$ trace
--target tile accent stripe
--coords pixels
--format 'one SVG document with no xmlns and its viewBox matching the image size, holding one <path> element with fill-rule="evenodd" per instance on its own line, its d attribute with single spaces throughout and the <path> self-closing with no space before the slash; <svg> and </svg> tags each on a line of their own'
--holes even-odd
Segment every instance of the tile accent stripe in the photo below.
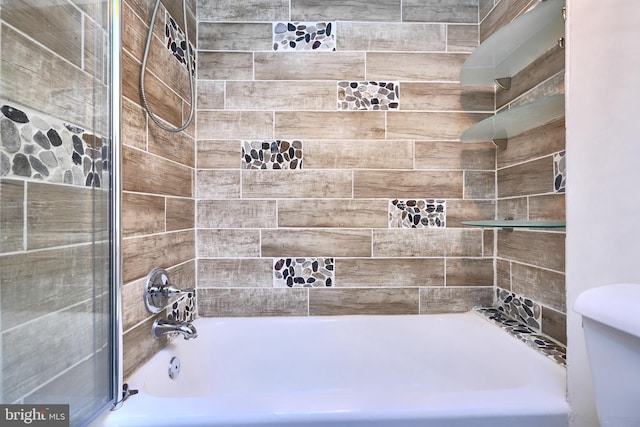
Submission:
<svg viewBox="0 0 640 427">
<path fill-rule="evenodd" d="M 303 169 L 303 146 L 302 141 L 295 140 L 290 142 L 282 140 L 278 140 L 272 141 L 267 140 L 263 141 L 242 141 L 242 169 Z"/>
<path fill-rule="evenodd" d="M 187 67 L 186 57 L 187 39 L 183 30 L 178 26 L 176 22 L 171 16 L 168 11 L 165 11 L 165 45 L 170 52 L 186 69 Z M 191 63 L 192 74 L 195 76 L 196 66 L 196 52 L 194 47 L 189 41 L 189 52 Z"/>
<path fill-rule="evenodd" d="M 537 332 L 525 324 L 512 319 L 496 308 L 492 308 L 476 307 L 474 310 L 478 315 L 495 324 L 513 336 L 554 361 L 562 365 L 566 365 L 566 347 L 556 342 L 547 336 Z"/>
<path fill-rule="evenodd" d="M 189 322 L 195 320 L 196 314 L 196 294 L 189 292 L 176 301 L 171 306 L 167 308 L 167 320 L 175 320 Z"/>
<path fill-rule="evenodd" d="M 564 193 L 566 188 L 566 150 L 558 153 L 554 154 L 554 189 L 555 193 Z"/>
<path fill-rule="evenodd" d="M 343 111 L 364 110 L 369 110 L 373 111 L 382 110 L 400 110 L 399 87 L 399 82 L 386 82 L 366 81 L 358 82 L 340 81 L 337 85 L 338 109 Z"/>
<path fill-rule="evenodd" d="M 539 304 L 528 298 L 523 297 L 502 288 L 497 288 L 496 291 L 497 298 L 495 307 L 511 318 L 527 325 L 539 331 L 541 327 L 542 310 Z"/>
<path fill-rule="evenodd" d="M 275 258 L 273 261 L 273 270 L 274 274 L 273 287 L 330 287 L 334 286 L 335 280 L 334 258 Z"/>
<path fill-rule="evenodd" d="M 102 182 L 108 182 L 108 147 L 106 139 L 88 132 L 79 127 L 31 110 L 0 100 L 2 114 L 0 118 L 0 176 L 13 176 L 28 179 L 35 179 L 53 183 L 60 183 L 91 187 L 101 187 Z"/>
<path fill-rule="evenodd" d="M 441 199 L 423 199 L 417 200 L 413 199 L 407 200 L 402 200 L 396 199 L 389 202 L 389 228 L 442 228 L 446 227 L 446 201 Z"/>
<path fill-rule="evenodd" d="M 336 51 L 335 23 L 327 22 L 286 22 L 278 22 L 273 24 L 273 51 L 306 51 L 310 50 L 325 51 Z"/>
</svg>

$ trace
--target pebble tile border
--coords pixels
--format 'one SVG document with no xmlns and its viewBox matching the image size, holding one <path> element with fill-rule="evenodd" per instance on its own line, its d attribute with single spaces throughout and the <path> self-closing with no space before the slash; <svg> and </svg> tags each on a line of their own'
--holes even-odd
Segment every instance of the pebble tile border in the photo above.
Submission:
<svg viewBox="0 0 640 427">
<path fill-rule="evenodd" d="M 389 228 L 442 228 L 446 227 L 446 201 L 439 199 L 402 200 L 396 199 L 389 202 Z"/>
<path fill-rule="evenodd" d="M 282 288 L 285 287 L 330 287 L 334 286 L 335 280 L 335 267 L 334 258 L 275 258 L 273 261 L 273 286 Z"/>
<path fill-rule="evenodd" d="M 567 152 L 564 151 L 554 154 L 554 189 L 555 193 L 564 193 L 566 188 L 566 153 Z"/>
<path fill-rule="evenodd" d="M 102 183 L 108 184 L 108 145 L 106 139 L 88 132 L 79 127 L 28 109 L 5 102 L 2 103 L 0 119 L 0 176 L 13 176 L 28 179 L 35 179 L 48 182 L 90 187 L 101 187 Z"/>
<path fill-rule="evenodd" d="M 318 51 L 336 51 L 335 23 L 327 22 L 277 22 L 273 24 L 273 51 L 307 51 L 311 50 Z"/>
<path fill-rule="evenodd" d="M 196 297 L 195 293 L 189 292 L 171 305 L 171 307 L 167 308 L 167 320 L 173 320 L 189 322 L 195 320 L 196 314 Z"/>
<path fill-rule="evenodd" d="M 399 82 L 387 82 L 365 81 L 360 82 L 346 81 L 339 81 L 337 85 L 338 110 L 344 111 L 363 110 L 369 110 L 373 111 L 382 110 L 399 110 L 400 106 L 399 93 Z"/>
<path fill-rule="evenodd" d="M 534 330 L 525 324 L 511 318 L 498 309 L 494 308 L 476 307 L 474 310 L 476 314 L 495 324 L 508 333 L 562 366 L 566 366 L 566 346 L 556 342 L 549 337 Z"/>
<path fill-rule="evenodd" d="M 176 22 L 171 16 L 168 11 L 165 11 L 165 45 L 175 58 L 187 68 L 186 56 L 187 42 L 187 38 L 183 30 L 178 26 Z M 191 62 L 191 70 L 193 75 L 195 76 L 196 66 L 196 54 L 195 49 L 191 43 L 188 43 L 189 49 L 189 55 Z"/>
<path fill-rule="evenodd" d="M 242 141 L 242 169 L 302 169 L 303 165 L 303 146 L 302 141 L 296 140 L 292 141 L 276 140 L 266 141 Z"/>
<path fill-rule="evenodd" d="M 496 288 L 496 294 L 497 298 L 496 303 L 497 308 L 506 314 L 506 315 L 539 331 L 541 330 L 541 324 L 542 310 L 539 304 L 528 298 L 525 298 L 507 290 L 500 288 Z"/>
</svg>

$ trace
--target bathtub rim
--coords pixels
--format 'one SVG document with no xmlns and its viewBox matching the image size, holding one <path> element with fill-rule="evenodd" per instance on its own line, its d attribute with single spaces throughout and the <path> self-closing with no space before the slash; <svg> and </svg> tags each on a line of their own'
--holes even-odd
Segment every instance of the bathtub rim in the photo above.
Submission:
<svg viewBox="0 0 640 427">
<path fill-rule="evenodd" d="M 425 397 L 424 393 L 397 393 L 393 396 L 394 404 L 390 410 L 389 397 L 367 396 L 367 407 L 358 407 L 358 400 L 349 395 L 324 396 L 313 405 L 304 407 L 304 413 L 315 413 L 314 422 L 335 423 L 337 419 L 347 422 L 363 422 L 368 417 L 382 422 L 386 420 L 393 425 L 393 421 L 400 419 L 410 422 L 421 419 L 469 419 L 513 416 L 535 418 L 541 416 L 555 417 L 554 419 L 568 419 L 569 407 L 566 398 L 566 369 L 508 334 L 474 312 L 452 314 L 402 315 L 367 315 L 292 317 L 214 317 L 200 318 L 195 321 L 196 328 L 201 323 L 252 322 L 271 319 L 275 322 L 291 322 L 297 319 L 320 320 L 335 322 L 347 319 L 364 319 L 373 317 L 390 320 L 394 317 L 406 319 L 425 317 L 445 319 L 451 316 L 467 316 L 484 325 L 493 333 L 502 335 L 517 348 L 537 363 L 547 367 L 551 373 L 533 376 L 531 381 L 521 386 L 509 389 L 488 390 L 429 395 L 429 405 L 416 405 L 415 401 L 420 397 Z M 242 425 L 286 425 L 283 417 L 294 425 L 300 425 L 308 420 L 301 414 L 292 413 L 288 407 L 278 407 L 279 399 L 285 398 L 291 406 L 303 407 L 305 402 L 293 396 L 261 397 L 250 405 L 239 399 L 210 398 L 200 397 L 191 397 L 180 403 L 179 408 L 170 418 L 183 419 L 188 418 L 193 425 L 208 425 L 210 417 L 214 417 L 226 427 L 238 422 L 237 413 L 243 413 Z M 120 418 L 117 413 L 132 412 L 143 414 L 145 410 L 162 404 L 169 398 L 150 395 L 143 392 L 131 398 L 124 408 L 113 413 L 112 420 Z M 137 387 L 131 380 L 137 381 L 139 375 L 144 375 L 144 364 L 127 377 L 127 382 Z M 339 415 L 332 414 L 332 409 L 346 402 L 350 408 Z M 173 346 L 182 344 L 182 339 L 160 351 L 157 355 L 171 353 Z M 104 426 L 136 425 L 113 421 L 105 422 Z M 523 401 L 521 397 L 528 395 L 538 396 L 536 401 Z M 500 414 L 495 413 L 496 407 L 487 402 L 499 402 Z M 372 407 L 385 408 L 376 412 Z M 461 401 L 468 403 L 460 407 Z M 483 398 L 476 402 L 480 394 Z"/>
</svg>

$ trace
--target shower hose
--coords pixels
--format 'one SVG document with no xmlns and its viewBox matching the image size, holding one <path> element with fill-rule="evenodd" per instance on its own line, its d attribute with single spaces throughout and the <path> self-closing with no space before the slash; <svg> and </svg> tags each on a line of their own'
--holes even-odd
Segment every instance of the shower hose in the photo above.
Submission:
<svg viewBox="0 0 640 427">
<path fill-rule="evenodd" d="M 158 126 L 166 131 L 173 132 L 180 132 L 186 129 L 192 121 L 195 107 L 194 102 L 193 70 L 191 60 L 188 31 L 186 0 L 182 0 L 183 15 L 184 21 L 184 28 L 186 44 L 185 48 L 187 67 L 189 78 L 190 102 L 190 110 L 189 115 L 185 123 L 180 126 L 175 128 L 165 124 L 152 112 L 149 106 L 145 92 L 145 79 L 148 56 L 153 36 L 153 29 L 159 7 L 161 0 L 156 0 L 150 23 L 143 56 L 141 73 L 140 78 L 140 89 L 143 106 L 149 116 Z"/>
</svg>

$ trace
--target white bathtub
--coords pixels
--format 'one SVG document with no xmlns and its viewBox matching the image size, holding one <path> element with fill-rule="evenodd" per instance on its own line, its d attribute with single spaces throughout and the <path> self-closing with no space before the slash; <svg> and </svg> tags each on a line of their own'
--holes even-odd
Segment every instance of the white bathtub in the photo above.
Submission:
<svg viewBox="0 0 640 427">
<path fill-rule="evenodd" d="M 197 426 L 346 426 L 513 427 L 568 426 L 568 406 L 565 399 L 565 372 L 563 368 L 473 313 L 459 314 L 408 316 L 361 316 L 274 318 L 205 318 L 196 320 L 199 337 L 189 342 L 179 338 L 126 380 L 130 387 L 141 392 L 129 398 L 119 410 L 111 412 L 96 425 L 120 427 Z M 181 372 L 175 381 L 168 377 L 169 362 L 175 355 L 181 359 Z"/>
</svg>

